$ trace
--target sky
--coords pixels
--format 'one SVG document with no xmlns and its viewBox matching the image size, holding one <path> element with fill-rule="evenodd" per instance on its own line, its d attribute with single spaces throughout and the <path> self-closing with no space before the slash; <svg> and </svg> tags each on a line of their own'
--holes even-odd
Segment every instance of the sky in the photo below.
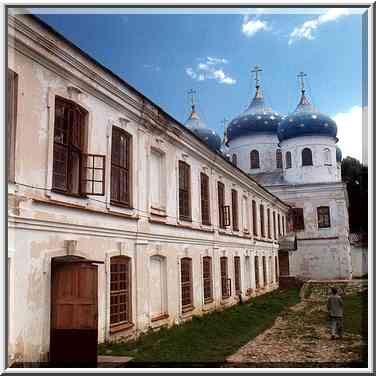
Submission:
<svg viewBox="0 0 376 376">
<path fill-rule="evenodd" d="M 255 64 L 261 67 L 261 84 L 267 103 L 276 111 L 286 115 L 295 109 L 300 95 L 297 74 L 303 70 L 307 75 L 305 84 L 308 96 L 317 110 L 332 116 L 337 123 L 339 143 L 344 157 L 348 155 L 362 160 L 362 107 L 366 105 L 362 100 L 362 15 L 364 9 L 333 8 L 329 9 L 232 9 L 224 11 L 206 10 L 172 11 L 167 9 L 151 10 L 103 10 L 86 15 L 77 9 L 69 14 L 44 14 L 39 14 L 40 18 L 102 64 L 124 79 L 180 122 L 184 123 L 189 115 L 190 109 L 189 89 L 195 90 L 198 113 L 206 125 L 223 135 L 224 119 L 229 121 L 244 111 L 254 94 L 254 78 L 251 72 Z"/>
</svg>

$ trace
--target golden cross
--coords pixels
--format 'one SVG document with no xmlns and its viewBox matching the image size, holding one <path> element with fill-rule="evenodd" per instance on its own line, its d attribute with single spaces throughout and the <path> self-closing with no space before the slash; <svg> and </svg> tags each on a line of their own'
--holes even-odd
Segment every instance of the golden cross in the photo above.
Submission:
<svg viewBox="0 0 376 376">
<path fill-rule="evenodd" d="M 188 92 L 188 95 L 192 96 L 191 97 L 191 103 L 192 107 L 195 106 L 195 99 L 194 95 L 196 94 L 196 91 L 192 89 L 191 88 Z"/>
<path fill-rule="evenodd" d="M 297 76 L 300 81 L 301 86 L 301 90 L 303 93 L 305 89 L 304 88 L 304 77 L 308 76 L 307 75 L 306 73 L 302 72 L 300 72 Z"/>
<path fill-rule="evenodd" d="M 256 87 L 259 86 L 259 72 L 260 72 L 263 70 L 259 67 L 261 66 L 256 65 L 252 71 L 251 72 L 251 73 L 255 73 L 255 77 Z"/>
</svg>

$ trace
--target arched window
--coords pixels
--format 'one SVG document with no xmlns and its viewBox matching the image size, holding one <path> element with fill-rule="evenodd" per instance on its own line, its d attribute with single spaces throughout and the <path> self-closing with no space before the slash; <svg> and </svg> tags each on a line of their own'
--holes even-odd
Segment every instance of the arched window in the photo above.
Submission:
<svg viewBox="0 0 376 376">
<path fill-rule="evenodd" d="M 276 152 L 276 167 L 279 168 L 283 168 L 282 157 L 282 153 L 280 149 L 277 149 Z"/>
<path fill-rule="evenodd" d="M 291 152 L 289 151 L 287 152 L 286 153 L 286 157 L 285 155 L 286 163 L 286 169 L 288 169 L 292 167 L 292 161 Z"/>
<path fill-rule="evenodd" d="M 234 154 L 232 156 L 232 162 L 236 167 L 237 165 L 237 156 L 238 155 Z"/>
<path fill-rule="evenodd" d="M 312 153 L 311 149 L 307 148 L 304 148 L 302 151 L 302 166 L 309 166 L 313 165 L 312 158 Z"/>
<path fill-rule="evenodd" d="M 252 169 L 256 169 L 260 168 L 259 153 L 257 150 L 252 150 L 250 154 L 250 168 Z"/>
<path fill-rule="evenodd" d="M 330 166 L 332 164 L 331 161 L 330 149 L 329 148 L 325 148 L 323 151 L 324 155 L 324 164 Z"/>
</svg>

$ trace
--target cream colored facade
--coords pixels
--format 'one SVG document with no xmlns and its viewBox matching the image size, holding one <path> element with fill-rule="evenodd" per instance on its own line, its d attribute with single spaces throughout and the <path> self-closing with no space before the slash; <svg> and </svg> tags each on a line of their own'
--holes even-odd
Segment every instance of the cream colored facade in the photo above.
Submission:
<svg viewBox="0 0 376 376">
<path fill-rule="evenodd" d="M 251 199 L 286 218 L 288 206 L 226 160 L 213 152 L 191 133 L 138 92 L 32 17 L 26 16 L 10 16 L 9 20 L 8 67 L 18 75 L 18 88 L 14 181 L 8 184 L 8 218 L 9 357 L 10 361 L 44 361 L 48 359 L 49 347 L 51 298 L 51 258 L 71 254 L 105 262 L 98 267 L 98 315 L 99 343 L 120 337 L 129 338 L 151 329 L 182 322 L 194 316 L 236 304 L 239 299 L 234 290 L 234 282 L 230 298 L 222 300 L 220 281 L 220 256 L 228 256 L 228 277 L 234 281 L 234 256 L 240 256 L 241 293 L 243 301 L 278 287 L 277 277 L 278 237 L 270 239 L 260 236 L 260 219 L 257 224 L 259 236 L 253 236 L 251 212 Z M 105 155 L 106 167 L 105 196 L 72 197 L 52 191 L 53 143 L 56 96 L 66 98 L 78 104 L 88 112 L 86 143 L 87 153 Z M 132 136 L 132 185 L 131 208 L 116 207 L 110 203 L 111 165 L 111 136 L 113 125 L 122 128 Z M 118 255 L 125 255 L 131 258 L 131 326 L 119 332 L 110 334 L 110 259 Z M 217 181 L 225 183 L 225 203 L 231 206 L 231 188 L 238 191 L 239 231 L 233 231 L 231 225 L 223 230 L 218 228 Z M 178 195 L 178 160 L 184 160 L 191 167 L 191 200 L 192 222 L 179 220 Z M 183 313 L 181 307 L 180 260 L 184 257 L 192 258 L 193 290 L 193 310 Z M 202 171 L 209 175 L 211 226 L 201 225 L 199 176 Z M 204 305 L 203 293 L 202 256 L 212 256 L 213 302 Z M 259 265 L 254 265 L 255 255 L 266 257 L 266 281 L 263 280 L 262 257 L 258 257 Z M 259 268 L 260 288 L 255 290 L 255 267 Z M 163 319 L 151 320 L 161 312 L 165 314 Z"/>
</svg>

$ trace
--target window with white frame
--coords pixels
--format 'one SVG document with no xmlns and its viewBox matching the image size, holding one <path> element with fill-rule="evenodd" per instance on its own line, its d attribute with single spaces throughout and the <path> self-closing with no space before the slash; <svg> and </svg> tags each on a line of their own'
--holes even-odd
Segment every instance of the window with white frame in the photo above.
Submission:
<svg viewBox="0 0 376 376">
<path fill-rule="evenodd" d="M 165 159 L 165 154 L 159 150 L 151 147 L 150 158 L 150 201 L 152 209 L 165 210 L 165 171 L 164 165 Z"/>
</svg>

